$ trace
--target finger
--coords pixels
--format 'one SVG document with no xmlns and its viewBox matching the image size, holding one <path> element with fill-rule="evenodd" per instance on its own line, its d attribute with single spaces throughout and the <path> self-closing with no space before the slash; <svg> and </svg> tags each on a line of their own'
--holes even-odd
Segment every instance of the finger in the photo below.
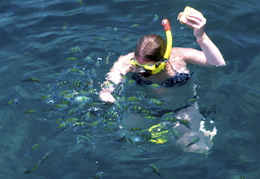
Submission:
<svg viewBox="0 0 260 179">
<path fill-rule="evenodd" d="M 195 23 L 191 21 L 187 21 L 185 24 L 193 29 L 200 29 L 204 26 L 200 24 L 195 24 Z"/>
<path fill-rule="evenodd" d="M 198 13 L 191 13 L 186 17 L 188 18 L 192 18 L 196 19 L 201 22 L 204 23 L 206 22 L 206 20 L 202 14 Z"/>
<path fill-rule="evenodd" d="M 192 22 L 196 24 L 200 24 L 202 21 L 196 17 L 194 16 L 187 16 L 187 19 Z"/>
<path fill-rule="evenodd" d="M 114 97 L 111 95 L 110 95 L 107 100 L 107 102 L 114 103 L 116 101 Z"/>
<path fill-rule="evenodd" d="M 195 26 L 193 22 L 189 21 L 185 22 L 185 24 L 186 25 L 192 28 L 193 30 L 195 27 Z"/>
</svg>

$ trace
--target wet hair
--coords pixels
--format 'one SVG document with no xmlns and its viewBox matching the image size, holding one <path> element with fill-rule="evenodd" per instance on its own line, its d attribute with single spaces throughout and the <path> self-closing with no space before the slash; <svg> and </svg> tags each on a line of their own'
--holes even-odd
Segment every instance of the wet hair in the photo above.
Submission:
<svg viewBox="0 0 260 179">
<path fill-rule="evenodd" d="M 157 61 L 155 62 L 162 60 L 165 52 L 165 45 L 164 41 L 161 36 L 154 34 L 148 34 L 139 39 L 134 54 L 135 57 L 138 57 L 146 59 L 150 61 Z"/>
</svg>

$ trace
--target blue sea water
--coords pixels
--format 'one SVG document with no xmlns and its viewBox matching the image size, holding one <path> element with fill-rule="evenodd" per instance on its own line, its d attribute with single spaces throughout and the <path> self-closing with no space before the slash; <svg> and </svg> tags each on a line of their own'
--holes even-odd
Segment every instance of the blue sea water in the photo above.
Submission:
<svg viewBox="0 0 260 179">
<path fill-rule="evenodd" d="M 0 77 L 1 81 L 0 96 L 0 178 L 107 178 L 111 179 L 128 178 L 170 178 L 188 178 L 228 179 L 245 178 L 256 179 L 260 177 L 259 132 L 260 81 L 258 77 L 260 64 L 259 22 L 260 2 L 256 0 L 243 0 L 233 1 L 225 0 L 213 1 L 191 0 L 193 1 L 139 0 L 132 1 L 126 0 L 23 0 L 25 1 L 13 0 L 9 1 L 1 1 L 0 20 Z M 198 86 L 199 106 L 201 112 L 207 120 L 214 120 L 219 131 L 213 140 L 214 144 L 208 155 L 181 152 L 172 142 L 157 144 L 149 142 L 138 142 L 122 137 L 120 120 L 128 104 L 120 103 L 107 105 L 100 102 L 98 96 L 100 85 L 105 79 L 106 74 L 118 57 L 134 50 L 138 38 L 149 33 L 157 33 L 165 37 L 161 22 L 165 17 L 171 21 L 174 46 L 198 48 L 191 29 L 182 25 L 176 20 L 177 15 L 188 5 L 201 11 L 207 19 L 206 32 L 220 49 L 227 63 L 225 68 L 207 68 L 195 66 L 190 67 L 195 73 L 195 82 Z M 119 101 L 129 96 L 135 85 L 130 84 L 119 89 Z M 154 172 L 152 166 L 156 166 L 161 176 Z M 134 135 L 135 131 L 124 131 L 124 133 Z"/>
</svg>

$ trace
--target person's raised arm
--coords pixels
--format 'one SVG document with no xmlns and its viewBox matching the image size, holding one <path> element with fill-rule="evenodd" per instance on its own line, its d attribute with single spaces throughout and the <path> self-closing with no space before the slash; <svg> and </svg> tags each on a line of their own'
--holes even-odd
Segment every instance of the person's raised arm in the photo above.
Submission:
<svg viewBox="0 0 260 179">
<path fill-rule="evenodd" d="M 101 101 L 113 103 L 116 101 L 114 97 L 113 97 L 111 93 L 113 92 L 118 84 L 124 80 L 123 75 L 124 75 L 130 71 L 131 65 L 129 62 L 130 59 L 132 55 L 131 54 L 127 54 L 129 55 L 119 57 L 118 61 L 115 62 L 113 66 L 107 74 L 106 77 L 106 81 L 102 83 L 101 88 L 99 95 Z"/>
<path fill-rule="evenodd" d="M 204 30 L 206 24 L 206 20 L 204 16 L 199 12 L 194 9 L 191 9 L 189 14 L 186 16 L 187 20 L 187 21 L 183 23 L 194 29 L 194 36 L 196 37 L 197 41 L 201 48 L 203 52 L 204 53 L 197 53 L 200 51 L 191 51 L 189 55 L 187 55 L 193 58 L 187 58 L 187 62 L 200 65 L 213 66 L 225 66 L 226 64 L 224 59 L 220 51 L 207 35 Z"/>
</svg>

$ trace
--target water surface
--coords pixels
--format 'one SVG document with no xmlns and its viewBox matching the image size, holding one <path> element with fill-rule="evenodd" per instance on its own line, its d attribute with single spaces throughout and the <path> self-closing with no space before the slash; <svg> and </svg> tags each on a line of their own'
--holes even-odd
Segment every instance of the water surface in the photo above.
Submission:
<svg viewBox="0 0 260 179">
<path fill-rule="evenodd" d="M 1 77 L 0 136 L 0 152 L 1 176 L 7 178 L 92 178 L 96 175 L 105 178 L 160 178 L 150 166 L 156 166 L 163 178 L 238 178 L 242 175 L 246 178 L 259 178 L 259 128 L 257 124 L 259 117 L 260 82 L 258 77 L 260 64 L 259 43 L 259 0 L 235 1 L 165 1 L 147 0 L 133 1 L 123 0 L 69 1 L 50 0 L 24 1 L 1 1 L 0 22 L 0 52 L 1 58 L 0 73 Z M 196 8 L 204 14 L 207 19 L 206 31 L 221 51 L 227 63 L 226 67 L 218 69 L 189 66 L 195 72 L 194 80 L 197 85 L 200 111 L 208 121 L 214 120 L 219 132 L 214 139 L 214 146 L 208 155 L 181 152 L 171 141 L 160 145 L 146 141 L 134 143 L 128 140 L 119 140 L 125 132 L 131 136 L 134 132 L 120 130 L 120 122 L 125 109 L 123 102 L 112 105 L 100 103 L 98 97 L 100 83 L 104 81 L 106 74 L 118 57 L 134 50 L 137 39 L 148 33 L 157 33 L 165 37 L 161 22 L 164 17 L 171 21 L 175 46 L 199 48 L 190 28 L 181 25 L 176 19 L 178 14 L 187 5 Z M 119 99 L 133 95 L 132 90 L 137 88 L 133 83 L 121 89 L 118 94 Z M 80 125 L 76 122 L 86 122 Z"/>
</svg>

